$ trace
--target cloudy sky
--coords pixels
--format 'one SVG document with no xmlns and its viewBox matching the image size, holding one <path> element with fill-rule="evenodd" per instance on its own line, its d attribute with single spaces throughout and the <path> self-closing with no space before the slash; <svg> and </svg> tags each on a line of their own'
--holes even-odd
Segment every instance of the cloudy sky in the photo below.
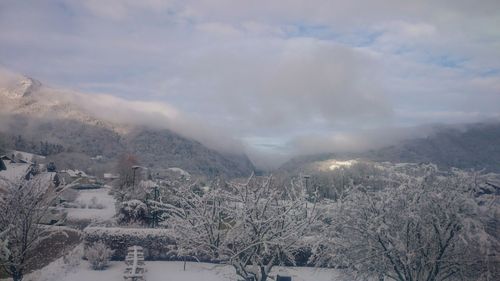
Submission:
<svg viewBox="0 0 500 281">
<path fill-rule="evenodd" d="M 85 92 L 110 94 L 118 98 L 171 109 L 181 113 L 206 131 L 206 126 L 239 140 L 256 159 L 268 152 L 274 160 L 291 154 L 366 148 L 373 142 L 387 139 L 387 132 L 406 132 L 413 127 L 431 123 L 461 123 L 500 118 L 500 2 L 496 0 L 403 1 L 271 0 L 234 1 L 146 0 L 27 1 L 1 0 L 0 5 L 0 67 L 32 76 L 46 83 Z"/>
</svg>

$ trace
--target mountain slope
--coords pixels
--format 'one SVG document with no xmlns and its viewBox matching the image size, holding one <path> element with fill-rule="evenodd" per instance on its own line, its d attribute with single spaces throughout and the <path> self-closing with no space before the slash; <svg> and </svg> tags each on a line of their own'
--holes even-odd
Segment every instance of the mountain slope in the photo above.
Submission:
<svg viewBox="0 0 500 281">
<path fill-rule="evenodd" d="M 431 162 L 446 168 L 454 167 L 466 169 L 484 169 L 487 171 L 500 171 L 500 123 L 485 123 L 483 124 L 472 124 L 467 126 L 463 129 L 449 128 L 443 128 L 432 135 L 428 137 L 409 140 L 396 145 L 377 150 L 370 151 L 359 156 L 376 161 L 407 162 Z"/>
<path fill-rule="evenodd" d="M 467 125 L 461 128 L 447 127 L 443 126 L 438 129 L 430 136 L 423 138 L 418 138 L 406 140 L 394 145 L 375 150 L 372 150 L 360 153 L 330 153 L 302 156 L 292 159 L 281 166 L 280 170 L 293 171 L 301 171 L 307 168 L 310 168 L 312 163 L 318 163 L 332 159 L 340 160 L 353 159 L 362 159 L 379 162 L 408 163 L 436 163 L 440 168 L 447 169 L 453 167 L 465 169 L 472 169 L 479 170 L 483 169 L 488 172 L 500 172 L 500 123 L 478 123 Z"/>
<path fill-rule="evenodd" d="M 248 176 L 250 172 L 254 169 L 252 164 L 247 157 L 236 155 L 217 153 L 196 141 L 188 141 L 184 138 L 167 130 L 154 130 L 146 128 L 142 128 L 127 135 L 124 141 L 127 148 L 135 153 L 142 162 L 151 163 L 151 167 L 158 166 L 180 167 L 187 170 L 192 173 L 207 175 L 227 175 L 233 177 Z"/>
<path fill-rule="evenodd" d="M 0 88 L 0 98 L 2 102 L 0 109 L 0 133 L 5 147 L 47 155 L 53 155 L 55 159 L 66 159 L 62 163 L 70 165 L 77 165 L 70 162 L 78 161 L 84 166 L 92 166 L 91 157 L 102 155 L 111 162 L 115 161 L 122 155 L 126 153 L 135 154 L 143 166 L 158 168 L 179 167 L 192 173 L 209 176 L 224 175 L 229 177 L 248 176 L 254 169 L 253 165 L 245 155 L 225 154 L 206 147 L 197 141 L 182 136 L 167 129 L 154 129 L 143 126 L 116 123 L 97 118 L 74 103 L 70 97 L 72 93 L 68 93 L 44 87 L 41 83 L 33 79 L 25 77 L 16 83 Z M 73 160 L 67 160 L 65 156 L 69 157 Z"/>
</svg>

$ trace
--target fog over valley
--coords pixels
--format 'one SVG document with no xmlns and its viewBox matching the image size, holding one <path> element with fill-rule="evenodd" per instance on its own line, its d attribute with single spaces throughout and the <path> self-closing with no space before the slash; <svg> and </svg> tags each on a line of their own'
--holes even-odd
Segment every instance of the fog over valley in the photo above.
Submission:
<svg viewBox="0 0 500 281">
<path fill-rule="evenodd" d="M 407 1 L 385 0 L 78 0 L 0 0 L 0 281 L 176 281 L 489 281 L 500 279 L 500 0 L 429 0 Z"/>
</svg>

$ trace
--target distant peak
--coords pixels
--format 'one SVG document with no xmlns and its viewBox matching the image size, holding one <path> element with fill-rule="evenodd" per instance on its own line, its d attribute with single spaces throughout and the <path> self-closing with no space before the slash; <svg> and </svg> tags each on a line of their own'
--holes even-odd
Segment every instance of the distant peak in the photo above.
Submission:
<svg viewBox="0 0 500 281">
<path fill-rule="evenodd" d="M 15 90 L 15 94 L 16 93 L 18 97 L 26 97 L 31 95 L 31 94 L 42 86 L 41 82 L 28 76 L 24 75 L 19 81 Z"/>
<path fill-rule="evenodd" d="M 12 99 L 19 99 L 31 96 L 35 92 L 42 87 L 42 83 L 37 80 L 27 76 L 19 76 L 15 79 L 13 79 L 4 85 L 2 85 L 6 88 L 0 88 L 0 92 L 8 97 Z"/>
</svg>

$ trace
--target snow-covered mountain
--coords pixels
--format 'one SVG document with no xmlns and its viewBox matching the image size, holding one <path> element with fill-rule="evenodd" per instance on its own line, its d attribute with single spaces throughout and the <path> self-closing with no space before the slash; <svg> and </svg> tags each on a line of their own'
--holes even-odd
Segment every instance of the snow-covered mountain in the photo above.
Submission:
<svg viewBox="0 0 500 281">
<path fill-rule="evenodd" d="M 245 155 L 224 153 L 207 147 L 195 140 L 176 133 L 168 129 L 104 119 L 92 110 L 89 105 L 99 104 L 99 100 L 91 102 L 81 102 L 86 99 L 100 99 L 98 95 L 88 95 L 73 91 L 49 88 L 33 78 L 24 77 L 0 85 L 0 139 L 0 146 L 7 148 L 33 152 L 45 155 L 50 155 L 60 160 L 62 166 L 78 160 L 85 166 L 91 165 L 89 159 L 98 155 L 102 155 L 111 162 L 126 153 L 134 154 L 144 166 L 159 168 L 179 167 L 195 174 L 212 175 L 220 174 L 232 177 L 249 175 L 255 168 Z"/>
<path fill-rule="evenodd" d="M 19 115 L 42 119 L 58 119 L 71 120 L 89 125 L 98 126 L 122 133 L 126 132 L 126 127 L 122 124 L 116 124 L 94 117 L 83 108 L 74 103 L 83 94 L 66 90 L 53 89 L 44 85 L 39 81 L 23 75 L 19 80 L 10 82 L 5 85 L 0 85 L 0 97 L 2 100 L 2 106 L 0 113 L 10 115 Z"/>
<path fill-rule="evenodd" d="M 433 163 L 444 169 L 454 167 L 464 169 L 484 170 L 488 172 L 500 172 L 500 123 L 496 122 L 480 123 L 464 125 L 459 127 L 445 126 L 438 126 L 434 133 L 426 137 L 405 140 L 390 146 L 358 153 L 327 153 L 297 157 L 284 164 L 280 169 L 288 171 L 302 171 L 310 169 L 324 163 L 329 163 L 336 160 L 344 160 L 355 159 L 379 162 L 408 163 Z"/>
</svg>

